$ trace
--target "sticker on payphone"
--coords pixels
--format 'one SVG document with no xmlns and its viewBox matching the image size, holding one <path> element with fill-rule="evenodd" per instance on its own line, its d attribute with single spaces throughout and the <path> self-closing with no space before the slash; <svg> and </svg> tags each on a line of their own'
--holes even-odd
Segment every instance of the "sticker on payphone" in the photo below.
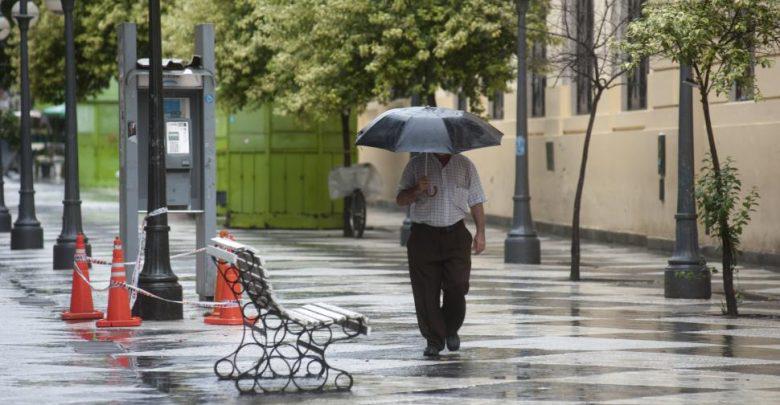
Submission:
<svg viewBox="0 0 780 405">
<path fill-rule="evenodd" d="M 166 126 L 167 154 L 189 154 L 189 122 L 183 121 L 177 121 L 175 122 L 167 122 Z"/>
</svg>

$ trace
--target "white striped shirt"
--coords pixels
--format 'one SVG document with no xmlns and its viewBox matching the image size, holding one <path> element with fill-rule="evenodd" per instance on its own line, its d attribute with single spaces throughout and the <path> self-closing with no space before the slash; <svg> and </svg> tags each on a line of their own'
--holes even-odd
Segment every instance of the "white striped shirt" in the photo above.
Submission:
<svg viewBox="0 0 780 405">
<path fill-rule="evenodd" d="M 410 211 L 411 222 L 427 224 L 438 227 L 450 226 L 465 218 L 469 213 L 471 207 L 486 201 L 478 174 L 474 165 L 467 157 L 460 154 L 452 155 L 447 165 L 443 167 L 437 157 L 432 154 L 422 153 L 410 159 L 400 180 L 399 191 L 408 189 L 416 185 L 420 178 L 427 175 L 431 185 L 430 194 L 436 189 L 436 195 L 430 196 L 424 192 L 420 194 L 417 200 L 411 204 Z"/>
</svg>

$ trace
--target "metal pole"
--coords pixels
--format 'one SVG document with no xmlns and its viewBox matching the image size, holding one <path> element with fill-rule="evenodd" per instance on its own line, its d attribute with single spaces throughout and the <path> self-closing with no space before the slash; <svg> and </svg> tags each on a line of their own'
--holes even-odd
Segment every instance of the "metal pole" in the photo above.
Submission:
<svg viewBox="0 0 780 405">
<path fill-rule="evenodd" d="M 3 148 L 1 143 L 0 146 L 0 233 L 7 233 L 11 231 L 12 224 L 12 220 L 11 215 L 5 203 L 4 198 L 4 171 L 2 158 Z"/>
<path fill-rule="evenodd" d="M 405 208 L 406 216 L 404 220 L 401 228 L 400 239 L 400 245 L 405 247 L 409 238 L 411 234 L 412 221 L 410 216 L 411 204 Z M 418 94 L 414 94 L 411 98 L 410 103 L 411 106 L 420 106 L 422 97 Z M 410 155 L 410 160 L 417 154 L 412 152 Z"/>
<path fill-rule="evenodd" d="M 65 66 L 66 81 L 65 88 L 66 134 L 65 157 L 65 188 L 63 206 L 62 230 L 53 249 L 53 268 L 64 270 L 72 269 L 76 237 L 79 233 L 83 234 L 79 182 L 77 127 L 76 77 L 75 58 L 74 29 L 74 18 L 73 13 L 75 0 L 61 0 L 65 22 L 65 41 L 66 45 Z M 86 244 L 87 254 L 91 256 L 91 247 L 85 234 L 84 239 Z"/>
<path fill-rule="evenodd" d="M 527 63 L 526 56 L 527 52 L 526 37 L 526 16 L 529 6 L 529 0 L 518 0 L 517 4 L 518 22 L 518 32 L 517 36 L 518 48 L 517 102 L 516 125 L 516 158 L 514 207 L 512 227 L 505 241 L 505 263 L 514 263 L 536 264 L 540 263 L 540 242 L 535 231 L 530 208 L 530 194 L 528 178 L 527 95 Z"/>
<path fill-rule="evenodd" d="M 163 136 L 164 124 L 162 70 L 162 44 L 160 14 L 160 0 L 149 0 L 149 40 L 151 52 L 149 61 L 150 67 L 149 92 L 149 159 L 148 182 L 148 212 L 152 213 L 161 208 L 167 207 L 166 194 L 166 156 Z M 170 266 L 169 231 L 167 212 L 149 217 L 146 224 L 145 259 L 143 268 L 139 278 L 139 287 L 165 299 L 181 301 L 182 297 L 182 288 Z M 182 304 L 175 304 L 151 298 L 144 295 L 139 295 L 133 308 L 133 314 L 147 320 L 177 320 L 183 318 Z"/>
<path fill-rule="evenodd" d="M 21 147 L 20 166 L 20 195 L 18 216 L 11 233 L 11 250 L 38 249 L 43 249 L 43 230 L 35 214 L 33 175 L 33 160 L 31 143 L 30 118 L 31 100 L 29 84 L 28 31 L 33 16 L 27 14 L 27 0 L 21 0 L 20 5 L 20 15 L 16 16 L 20 33 L 20 60 L 21 108 L 20 129 Z"/>
<path fill-rule="evenodd" d="M 693 126 L 693 101 L 692 88 L 690 84 L 691 68 L 685 65 L 680 66 L 680 87 L 678 145 L 678 190 L 676 222 L 676 236 L 674 252 L 668 262 L 668 266 L 665 270 L 665 294 L 667 298 L 707 299 L 711 298 L 711 275 L 707 268 L 706 263 L 699 251 L 694 194 L 694 149 Z"/>
</svg>

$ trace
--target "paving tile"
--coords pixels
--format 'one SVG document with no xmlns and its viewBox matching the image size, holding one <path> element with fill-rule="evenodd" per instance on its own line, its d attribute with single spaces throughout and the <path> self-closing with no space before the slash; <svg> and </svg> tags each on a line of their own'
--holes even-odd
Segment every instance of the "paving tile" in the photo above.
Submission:
<svg viewBox="0 0 780 405">
<path fill-rule="evenodd" d="M 604 366 L 618 367 L 622 365 L 629 365 L 636 368 L 665 369 L 692 368 L 718 367 L 740 365 L 753 365 L 780 364 L 780 360 L 775 361 L 758 359 L 724 357 L 650 352 L 616 351 L 601 351 L 596 353 L 592 352 L 576 352 L 538 356 L 521 357 L 505 360 L 514 363 L 581 365 Z"/>
</svg>

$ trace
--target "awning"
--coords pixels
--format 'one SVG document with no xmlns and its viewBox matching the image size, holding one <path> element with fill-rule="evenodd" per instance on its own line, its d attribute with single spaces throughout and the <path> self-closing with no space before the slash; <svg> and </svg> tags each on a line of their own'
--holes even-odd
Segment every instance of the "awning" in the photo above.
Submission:
<svg viewBox="0 0 780 405">
<path fill-rule="evenodd" d="M 63 104 L 59 104 L 61 105 L 51 106 L 44 109 L 43 109 L 42 113 L 47 116 L 65 117 L 65 105 Z"/>
</svg>

